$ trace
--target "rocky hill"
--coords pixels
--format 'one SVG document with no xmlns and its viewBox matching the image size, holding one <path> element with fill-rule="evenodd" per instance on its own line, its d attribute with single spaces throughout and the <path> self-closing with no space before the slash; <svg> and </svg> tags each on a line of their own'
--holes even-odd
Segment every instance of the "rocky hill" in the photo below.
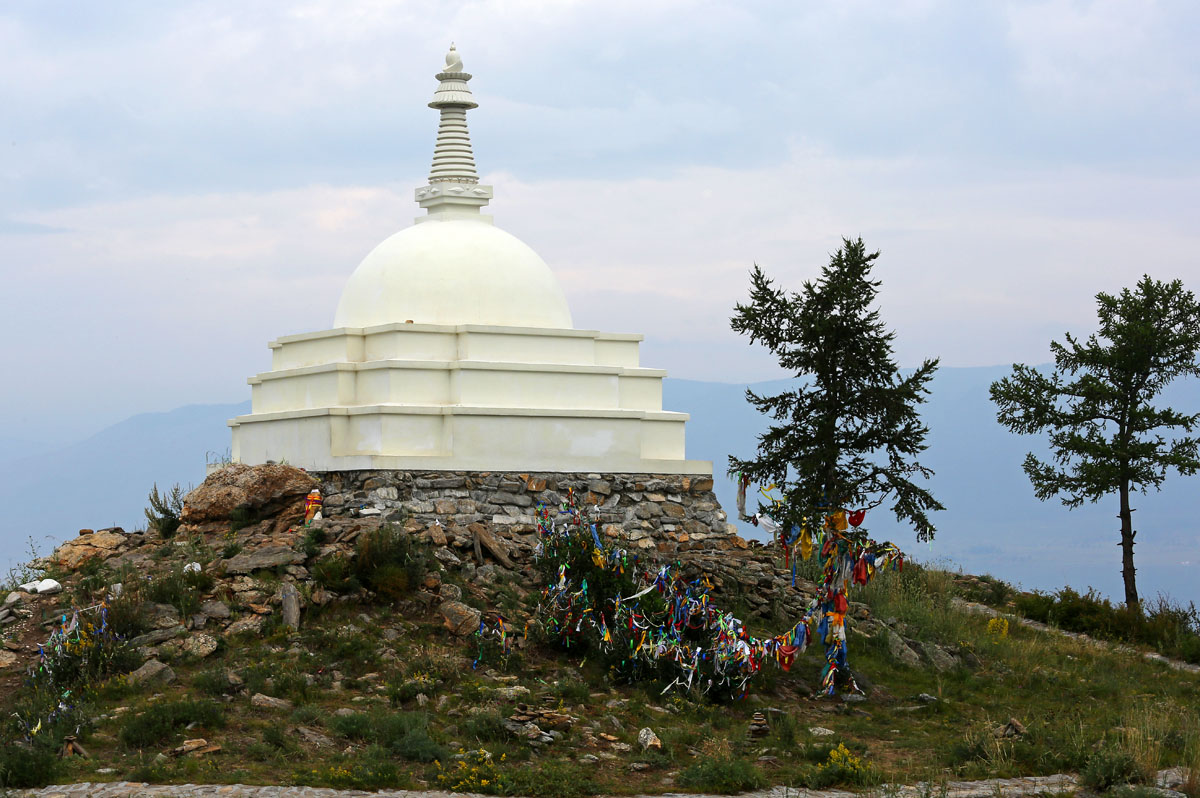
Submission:
<svg viewBox="0 0 1200 798">
<path fill-rule="evenodd" d="M 593 509 L 597 538 L 647 574 L 664 564 L 711 586 L 711 598 L 760 637 L 783 633 L 803 614 L 816 590 L 813 561 L 791 571 L 770 549 L 736 536 L 705 479 L 643 475 L 472 474 L 369 472 L 313 475 L 285 466 L 232 466 L 215 473 L 147 530 L 85 530 L 25 575 L 53 580 L 44 593 L 11 588 L 0 610 L 0 693 L 8 718 L 0 754 L 0 785 L 30 786 L 59 780 L 295 784 L 356 788 L 417 787 L 532 796 L 685 791 L 731 792 L 777 784 L 863 788 L 881 783 L 1081 773 L 1093 787 L 1150 779 L 1161 768 L 1200 764 L 1200 677 L 1144 660 L 1136 650 L 1114 651 L 965 610 L 987 584 L 920 567 L 883 575 L 855 594 L 849 608 L 850 661 L 861 691 L 814 694 L 824 659 L 816 645 L 786 669 L 766 661 L 745 691 L 687 689 L 670 669 L 630 671 L 617 652 L 540 633 L 548 578 L 537 510 L 569 502 Z M 323 519 L 304 525 L 304 499 L 315 486 L 324 494 Z M 507 639 L 495 642 L 501 619 Z"/>
</svg>

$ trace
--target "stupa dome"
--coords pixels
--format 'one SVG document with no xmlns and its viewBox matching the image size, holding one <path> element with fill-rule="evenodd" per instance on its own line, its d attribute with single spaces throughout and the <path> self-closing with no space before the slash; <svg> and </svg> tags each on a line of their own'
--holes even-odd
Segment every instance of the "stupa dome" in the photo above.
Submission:
<svg viewBox="0 0 1200 798">
<path fill-rule="evenodd" d="M 346 283 L 335 316 L 334 327 L 360 328 L 408 322 L 420 324 L 475 325 L 572 329 L 571 314 L 561 287 L 544 261 L 525 243 L 492 225 L 492 218 L 479 212 L 493 197 L 492 187 L 479 184 L 465 113 L 477 105 L 467 84 L 472 76 L 464 71 L 461 57 L 452 45 L 445 59 L 446 69 L 436 76 L 440 84 L 429 105 L 441 113 L 428 186 L 416 190 L 416 201 L 429 212 L 414 225 L 386 239 L 364 259 Z"/>
<path fill-rule="evenodd" d="M 365 327 L 410 321 L 420 324 L 469 324 L 548 328 L 572 328 L 569 306 L 555 276 L 534 250 L 514 236 L 490 224 L 485 217 L 436 214 L 384 240 L 364 259 L 346 283 L 335 316 L 334 327 Z"/>
</svg>

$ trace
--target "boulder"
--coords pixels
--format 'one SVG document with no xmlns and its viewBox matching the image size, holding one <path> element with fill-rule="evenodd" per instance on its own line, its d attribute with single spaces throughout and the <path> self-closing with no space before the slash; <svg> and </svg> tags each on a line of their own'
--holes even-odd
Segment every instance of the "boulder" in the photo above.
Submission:
<svg viewBox="0 0 1200 798">
<path fill-rule="evenodd" d="M 301 726 L 295 729 L 297 734 L 305 742 L 317 747 L 324 748 L 333 747 L 334 741 L 329 737 L 316 730 Z"/>
<path fill-rule="evenodd" d="M 135 649 L 143 647 L 156 645 L 172 639 L 185 632 L 184 626 L 180 625 L 170 627 L 157 629 L 129 640 L 129 646 Z"/>
<path fill-rule="evenodd" d="M 63 591 L 62 585 L 56 580 L 47 578 L 40 580 L 34 581 L 20 585 L 17 589 L 33 594 L 55 594 Z"/>
<path fill-rule="evenodd" d="M 260 632 L 264 622 L 264 617 L 256 615 L 252 615 L 231 623 L 225 630 L 223 635 L 227 638 L 238 634 L 249 633 L 257 634 Z"/>
<path fill-rule="evenodd" d="M 228 605 L 221 601 L 215 600 L 210 600 L 200 603 L 200 612 L 209 618 L 220 619 L 228 619 L 231 615 L 231 611 Z"/>
<path fill-rule="evenodd" d="M 481 615 L 479 611 L 458 601 L 445 601 L 439 607 L 439 612 L 443 617 L 445 626 L 457 635 L 464 636 L 476 632 L 480 626 Z"/>
<path fill-rule="evenodd" d="M 176 607 L 167 604 L 149 603 L 144 606 L 144 616 L 147 623 L 156 630 L 172 629 L 181 625 L 180 613 Z"/>
<path fill-rule="evenodd" d="M 961 661 L 946 649 L 936 644 L 930 642 L 926 642 L 921 644 L 922 651 L 933 667 L 939 672 L 945 672 L 953 669 L 961 665 Z"/>
<path fill-rule="evenodd" d="M 183 641 L 180 649 L 183 654 L 198 659 L 202 659 L 208 657 L 216 651 L 218 647 L 218 643 L 217 639 L 207 634 L 197 634 Z"/>
<path fill-rule="evenodd" d="M 0 650 L 0 670 L 14 666 L 18 661 L 18 657 L 14 654 L 8 651 Z"/>
<path fill-rule="evenodd" d="M 302 563 L 305 559 L 304 554 L 286 546 L 265 546 L 256 550 L 240 553 L 231 558 L 222 561 L 222 565 L 226 574 L 244 574 L 263 569 L 274 568 L 278 566 Z"/>
<path fill-rule="evenodd" d="M 638 742 L 643 751 L 652 749 L 655 750 L 661 750 L 662 746 L 662 742 L 652 729 L 647 727 L 641 729 L 638 734 Z"/>
<path fill-rule="evenodd" d="M 60 567 L 69 570 L 74 570 L 87 560 L 95 558 L 106 559 L 118 553 L 118 549 L 127 541 L 125 535 L 108 531 L 83 535 L 58 547 L 51 556 L 51 561 Z"/>
<path fill-rule="evenodd" d="M 281 710 L 289 710 L 293 708 L 293 704 L 290 701 L 265 695 L 257 692 L 251 699 L 251 704 L 256 707 Z"/>
<path fill-rule="evenodd" d="M 127 678 L 130 684 L 139 685 L 155 682 L 169 683 L 175 680 L 176 675 L 170 667 L 160 661 L 152 659 L 148 661 L 139 668 L 129 674 Z"/>
<path fill-rule="evenodd" d="M 906 642 L 900 635 L 890 629 L 886 629 L 887 645 L 890 656 L 898 663 L 911 667 L 922 667 L 922 661 L 920 657 Z"/>
<path fill-rule="evenodd" d="M 181 519 L 184 524 L 193 525 L 228 521 L 235 509 L 241 508 L 253 516 L 264 517 L 278 513 L 304 497 L 313 488 L 318 486 L 318 481 L 302 470 L 287 465 L 265 465 L 251 466 L 235 463 L 212 473 L 204 482 L 185 497 Z"/>
</svg>

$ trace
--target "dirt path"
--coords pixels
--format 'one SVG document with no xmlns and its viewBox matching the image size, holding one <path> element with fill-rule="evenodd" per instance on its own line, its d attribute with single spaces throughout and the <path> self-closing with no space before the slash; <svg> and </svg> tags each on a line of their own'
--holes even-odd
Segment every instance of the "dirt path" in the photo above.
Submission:
<svg viewBox="0 0 1200 798">
<path fill-rule="evenodd" d="M 200 785 L 154 786 L 138 783 L 117 782 L 102 784 L 79 784 L 48 787 L 36 790 L 17 791 L 11 794 L 23 798 L 134 798 L 142 796 L 153 798 L 448 798 L 452 796 L 467 798 L 467 794 L 432 791 L 390 791 L 372 792 L 305 787 L 226 785 Z M 1060 774 L 1050 776 L 902 786 L 886 786 L 862 793 L 833 790 L 813 791 L 783 787 L 743 794 L 740 798 L 862 798 L 867 795 L 888 798 L 1028 798 L 1041 795 L 1083 792 L 1073 775 Z M 1183 793 L 1174 791 L 1185 781 L 1186 774 L 1180 767 L 1159 772 L 1155 791 L 1164 798 L 1186 798 Z M 693 794 L 686 798 L 713 798 L 712 796 Z M 673 794 L 655 798 L 671 798 Z"/>
</svg>

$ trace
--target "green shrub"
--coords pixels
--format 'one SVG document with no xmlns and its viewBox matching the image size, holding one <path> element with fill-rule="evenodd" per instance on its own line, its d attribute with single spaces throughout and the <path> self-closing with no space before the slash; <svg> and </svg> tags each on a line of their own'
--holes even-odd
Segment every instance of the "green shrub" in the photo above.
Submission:
<svg viewBox="0 0 1200 798">
<path fill-rule="evenodd" d="M 336 555 L 331 555 L 321 559 L 314 563 L 311 569 L 311 575 L 314 582 L 328 590 L 335 592 L 350 592 L 360 588 L 361 584 L 353 572 L 348 558 Z"/>
<path fill-rule="evenodd" d="M 379 668 L 381 662 L 378 641 L 367 635 L 352 628 L 330 629 L 309 626 L 302 633 L 303 644 L 308 651 L 312 652 L 318 665 L 336 668 L 351 676 L 358 676 Z"/>
<path fill-rule="evenodd" d="M 78 627 L 69 634 L 57 629 L 45 647 L 42 665 L 33 677 L 33 693 L 64 694 L 73 690 L 90 690 L 109 675 L 128 672 L 140 663 L 137 655 L 107 622 L 110 613 L 106 607 L 97 612 L 80 613 Z"/>
<path fill-rule="evenodd" d="M 136 749 L 162 745 L 175 737 L 177 731 L 188 724 L 196 723 L 208 729 L 221 728 L 225 723 L 223 708 L 214 702 L 186 699 L 177 701 L 167 701 L 149 705 L 142 713 L 124 716 L 117 737 L 127 748 Z"/>
<path fill-rule="evenodd" d="M 412 700 L 419 694 L 423 694 L 428 697 L 433 697 L 438 687 L 438 680 L 429 674 L 423 673 L 415 673 L 410 676 L 395 676 L 388 680 L 386 687 L 389 700 L 393 706 L 398 706 Z"/>
<path fill-rule="evenodd" d="M 321 527 L 311 526 L 306 528 L 304 537 L 299 547 L 300 551 L 303 552 L 306 558 L 314 557 L 317 553 L 320 546 L 326 542 L 327 536 L 325 532 Z"/>
<path fill-rule="evenodd" d="M 264 744 L 282 753 L 287 754 L 296 752 L 298 747 L 294 740 L 279 726 L 275 725 L 270 725 L 264 728 L 262 735 L 262 740 Z"/>
<path fill-rule="evenodd" d="M 295 708 L 291 715 L 291 722 L 300 725 L 319 724 L 323 725 L 327 716 L 325 712 L 319 707 L 311 705 L 300 705 Z"/>
<path fill-rule="evenodd" d="M 766 781 L 761 771 L 751 763 L 731 755 L 725 755 L 701 759 L 681 771 L 677 779 L 679 785 L 694 791 L 724 794 L 733 794 L 765 787 Z"/>
<path fill-rule="evenodd" d="M 773 714 L 771 721 L 771 735 L 778 744 L 789 751 L 795 747 L 799 725 L 791 714 L 785 712 Z"/>
<path fill-rule="evenodd" d="M 204 694 L 215 697 L 226 694 L 230 689 L 229 681 L 224 669 L 214 668 L 197 673 L 192 679 L 192 687 Z"/>
<path fill-rule="evenodd" d="M 174 485 L 168 493 L 160 494 L 155 483 L 148 498 L 151 507 L 144 509 L 149 528 L 157 531 L 163 539 L 170 539 L 180 527 L 184 493 L 178 484 Z"/>
<path fill-rule="evenodd" d="M 500 780 L 503 794 L 513 796 L 528 796 L 532 798 L 576 798 L 598 794 L 600 789 L 593 776 L 578 766 L 568 763 L 549 761 L 534 767 L 520 767 L 503 773 Z"/>
<path fill-rule="evenodd" d="M 421 762 L 441 761 L 448 757 L 448 751 L 433 741 L 428 734 L 428 718 L 424 714 L 416 713 L 375 710 L 346 716 L 335 716 L 329 719 L 329 728 L 340 736 L 374 744 L 406 760 Z"/>
<path fill-rule="evenodd" d="M 412 536 L 397 527 L 388 525 L 360 536 L 357 543 L 356 554 L 352 564 L 352 573 L 362 585 L 389 599 L 395 599 L 403 596 L 418 586 L 429 567 L 426 553 L 413 543 Z"/>
<path fill-rule="evenodd" d="M 151 578 L 142 592 L 145 599 L 157 603 L 168 604 L 176 608 L 184 618 L 196 614 L 199 610 L 202 594 L 211 589 L 215 583 L 214 577 L 206 571 L 194 572 L 184 572 L 182 564 L 171 571 Z"/>
<path fill-rule="evenodd" d="M 568 704 L 587 704 L 590 700 L 591 688 L 587 680 L 581 679 L 560 679 L 555 683 L 554 694 Z"/>
<path fill-rule="evenodd" d="M 1102 746 L 1090 756 L 1080 775 L 1081 783 L 1095 790 L 1105 790 L 1116 785 L 1139 782 L 1141 780 L 1139 768 L 1135 758 L 1127 752 L 1113 746 Z"/>
<path fill-rule="evenodd" d="M 1030 619 L 1055 625 L 1064 630 L 1088 635 L 1095 638 L 1150 646 L 1165 655 L 1200 664 L 1200 615 L 1193 602 L 1185 606 L 1172 604 L 1164 597 L 1135 609 L 1114 605 L 1091 588 L 1083 595 L 1067 586 L 1051 595 L 1038 592 L 1018 595 L 1015 602 L 1018 613 Z"/>
<path fill-rule="evenodd" d="M 502 741 L 510 737 L 510 732 L 504 727 L 504 717 L 496 709 L 471 714 L 462 725 L 463 732 L 471 739 L 481 743 L 495 741 Z"/>
<path fill-rule="evenodd" d="M 31 745 L 15 742 L 0 743 L 0 789 L 41 787 L 53 783 L 59 774 L 61 761 L 53 748 L 45 744 Z"/>
<path fill-rule="evenodd" d="M 389 760 L 387 752 L 377 746 L 370 746 L 360 757 L 346 758 L 321 768 L 302 768 L 296 771 L 293 778 L 296 784 L 327 787 L 338 789 L 371 790 L 408 787 L 409 776 L 402 772 Z"/>
<path fill-rule="evenodd" d="M 1054 606 L 1054 597 L 1039 591 L 1034 591 L 1030 593 L 1019 593 L 1015 599 L 1015 608 L 1019 614 L 1029 619 L 1043 623 L 1049 623 Z"/>
<path fill-rule="evenodd" d="M 103 561 L 98 558 L 90 558 L 82 562 L 75 570 L 75 582 L 73 586 L 73 592 L 76 602 L 81 606 L 90 605 L 92 597 L 105 587 L 110 581 L 110 574 Z"/>
</svg>

